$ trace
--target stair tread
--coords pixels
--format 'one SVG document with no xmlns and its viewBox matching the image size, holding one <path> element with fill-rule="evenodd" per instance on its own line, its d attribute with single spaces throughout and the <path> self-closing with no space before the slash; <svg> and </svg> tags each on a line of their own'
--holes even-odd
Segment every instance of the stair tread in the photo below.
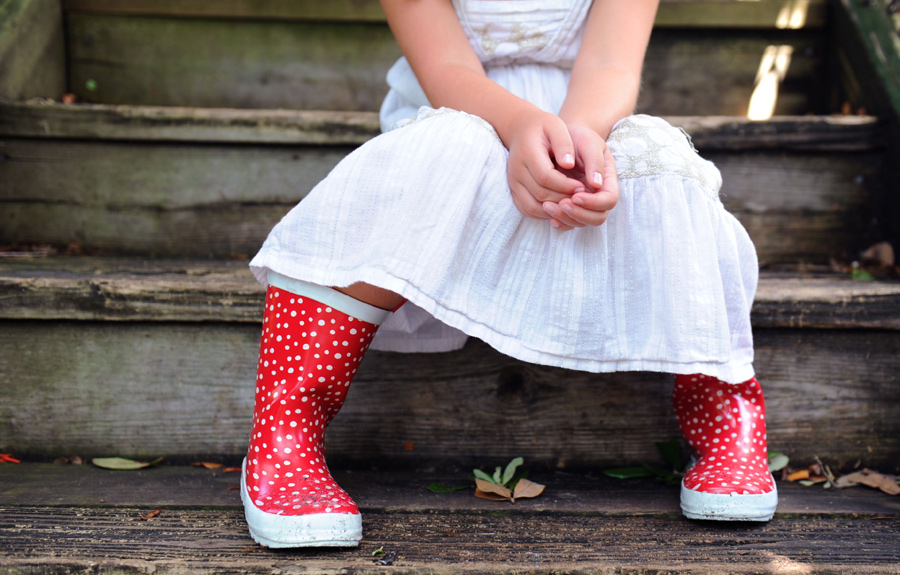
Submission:
<svg viewBox="0 0 900 575">
<path fill-rule="evenodd" d="M 534 474 L 549 487 L 543 496 L 510 504 L 476 500 L 470 491 L 436 495 L 422 488 L 433 480 L 467 484 L 467 472 L 445 473 L 405 471 L 338 474 L 340 481 L 355 495 L 364 515 L 364 538 L 358 549 L 337 550 L 273 551 L 255 546 L 247 532 L 237 492 L 226 488 L 238 482 L 237 474 L 223 474 L 196 468 L 162 467 L 134 472 L 112 472 L 85 466 L 27 464 L 0 466 L 0 537 L 5 542 L 0 554 L 5 573 L 48 572 L 58 566 L 159 573 L 220 572 L 225 569 L 270 573 L 273 568 L 296 569 L 298 560 L 306 573 L 366 572 L 385 568 L 374 563 L 373 552 L 378 549 L 399 554 L 391 569 L 404 573 L 496 572 L 641 573 L 660 568 L 667 573 L 724 573 L 779 572 L 788 565 L 792 572 L 845 573 L 897 573 L 900 550 L 895 544 L 900 531 L 900 501 L 867 488 L 824 490 L 780 482 L 780 510 L 773 521 L 763 524 L 689 522 L 679 515 L 677 488 L 650 480 L 623 481 L 558 473 Z M 140 518 L 156 507 L 162 513 L 144 522 Z M 47 493 L 44 501 L 28 493 Z"/>
<path fill-rule="evenodd" d="M 50 102 L 18 102 L 0 101 L 0 133 L 10 137 L 225 143 L 314 145 L 359 145 L 380 133 L 377 112 L 355 111 L 210 108 L 89 104 L 67 105 Z M 667 116 L 667 120 L 689 132 L 696 146 L 706 151 L 772 148 L 830 150 L 860 150 L 873 149 L 883 145 L 883 125 L 873 116 L 783 116 L 764 121 L 753 121 L 738 116 Z"/>
<path fill-rule="evenodd" d="M 51 256 L 46 258 L 14 257 L 0 258 L 0 319 L 108 320 L 117 321 L 194 321 L 259 322 L 263 290 L 248 271 L 246 260 L 148 260 L 133 258 L 89 256 Z M 761 276 L 752 315 L 756 327 L 826 327 L 900 329 L 900 281 L 855 281 L 843 275 L 823 273 L 764 272 Z"/>
<path fill-rule="evenodd" d="M 239 473 L 180 464 L 159 466 L 127 472 L 118 472 L 93 466 L 26 462 L 20 465 L 0 465 L 0 506 L 13 506 L 218 507 L 240 507 L 239 493 L 229 488 L 240 484 Z M 520 500 L 502 510 L 560 512 L 567 513 L 590 512 L 614 515 L 678 513 L 678 487 L 651 479 L 619 480 L 598 473 L 576 473 L 530 469 L 530 479 L 547 486 L 547 493 L 537 498 Z M 332 470 L 341 485 L 350 492 L 362 509 L 390 511 L 496 511 L 497 503 L 475 498 L 472 489 L 449 493 L 431 493 L 426 486 L 436 483 L 446 486 L 471 485 L 471 471 L 449 463 L 443 469 L 393 468 L 388 470 L 370 469 L 347 470 L 337 466 Z M 830 489 L 808 488 L 782 480 L 778 484 L 780 492 L 779 514 L 841 514 L 900 515 L 900 499 L 869 488 Z M 241 460 L 227 462 L 237 468 Z"/>
</svg>

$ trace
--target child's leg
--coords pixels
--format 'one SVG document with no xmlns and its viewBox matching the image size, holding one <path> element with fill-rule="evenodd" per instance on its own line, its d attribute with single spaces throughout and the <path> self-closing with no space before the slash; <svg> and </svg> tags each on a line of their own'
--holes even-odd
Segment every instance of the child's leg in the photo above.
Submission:
<svg viewBox="0 0 900 575">
<path fill-rule="evenodd" d="M 324 430 L 343 404 L 349 385 L 378 326 L 389 312 L 373 307 L 334 290 L 270 274 L 260 349 L 252 432 L 242 480 L 242 498 L 251 535 L 258 543 L 271 547 L 332 546 L 356 546 L 361 537 L 361 519 L 355 503 L 333 480 L 326 464 L 323 443 Z"/>
<path fill-rule="evenodd" d="M 677 418 L 682 432 L 698 458 L 682 480 L 681 505 L 686 517 L 696 519 L 767 521 L 773 516 L 777 502 L 777 493 L 774 481 L 768 469 L 767 444 L 764 399 L 759 384 L 755 378 L 736 385 L 726 383 L 712 377 L 697 375 L 676 375 L 673 401 Z"/>
</svg>

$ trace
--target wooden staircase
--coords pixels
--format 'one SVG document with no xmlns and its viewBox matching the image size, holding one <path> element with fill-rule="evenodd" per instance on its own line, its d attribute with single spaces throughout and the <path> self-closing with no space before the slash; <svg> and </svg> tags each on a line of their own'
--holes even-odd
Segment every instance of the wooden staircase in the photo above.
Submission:
<svg viewBox="0 0 900 575">
<path fill-rule="evenodd" d="M 503 356 L 476 339 L 458 352 L 428 355 L 369 353 L 328 438 L 329 460 L 370 519 L 359 551 L 279 554 L 254 547 L 240 520 L 234 477 L 183 466 L 202 459 L 237 465 L 247 442 L 263 292 L 245 266 L 271 227 L 351 150 L 375 135 L 386 70 L 399 54 L 375 1 L 190 0 L 0 0 L 0 177 L 0 358 L 0 452 L 16 453 L 23 465 L 0 464 L 0 574 L 102 572 L 364 572 L 394 568 L 406 572 L 567 573 L 839 573 L 900 572 L 896 538 L 900 505 L 876 493 L 811 491 L 781 482 L 782 504 L 773 524 L 755 528 L 693 524 L 678 515 L 676 488 L 653 482 L 624 483 L 598 477 L 604 467 L 658 462 L 655 442 L 676 436 L 669 376 L 647 373 L 597 375 L 531 365 Z M 697 149 L 723 171 L 725 206 L 743 222 L 757 246 L 763 271 L 753 313 L 757 372 L 767 394 L 770 445 L 802 467 L 818 456 L 837 470 L 862 465 L 897 474 L 900 466 L 900 286 L 888 269 L 878 281 L 852 280 L 848 265 L 875 241 L 896 241 L 897 205 L 893 185 L 898 153 L 895 122 L 877 106 L 878 117 L 855 113 L 868 102 L 848 56 L 840 2 L 808 1 L 663 0 L 649 51 L 639 111 L 666 117 L 689 132 Z M 437 495 L 422 489 L 429 483 L 464 484 L 471 466 L 501 465 L 517 455 L 549 486 L 546 496 L 508 508 L 476 500 L 470 492 Z M 168 466 L 127 474 L 47 462 L 70 455 L 166 458 Z M 773 119 L 746 120 L 751 95 L 767 74 L 779 76 Z M 373 564 L 371 554 L 383 542 L 406 557 L 392 567 Z M 140 508 L 163 508 L 158 522 L 139 522 Z M 76 95 L 77 105 L 58 103 L 64 91 Z M 854 113 L 839 114 L 848 99 Z"/>
</svg>

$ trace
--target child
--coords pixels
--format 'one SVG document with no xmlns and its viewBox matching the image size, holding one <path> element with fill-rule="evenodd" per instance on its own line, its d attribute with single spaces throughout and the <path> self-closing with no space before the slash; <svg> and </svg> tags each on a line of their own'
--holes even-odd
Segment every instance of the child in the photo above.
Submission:
<svg viewBox="0 0 900 575">
<path fill-rule="evenodd" d="M 649 370 L 676 373 L 674 403 L 680 426 L 699 459 L 682 481 L 682 506 L 688 518 L 768 521 L 778 499 L 767 467 L 763 398 L 752 369 L 752 339 L 749 319 L 758 273 L 754 248 L 745 231 L 719 202 L 720 174 L 697 154 L 684 134 L 657 117 L 631 116 L 658 0 L 389 0 L 381 1 L 388 21 L 405 56 L 387 74 L 391 89 L 382 109 L 383 133 L 348 156 L 272 232 L 250 267 L 267 290 L 253 427 L 241 491 L 250 531 L 256 541 L 269 547 L 354 546 L 362 536 L 358 507 L 329 475 L 322 446 L 323 430 L 340 408 L 358 364 L 382 322 L 376 348 L 398 351 L 444 351 L 460 347 L 468 335 L 478 337 L 502 352 L 526 361 L 588 371 Z"/>
</svg>

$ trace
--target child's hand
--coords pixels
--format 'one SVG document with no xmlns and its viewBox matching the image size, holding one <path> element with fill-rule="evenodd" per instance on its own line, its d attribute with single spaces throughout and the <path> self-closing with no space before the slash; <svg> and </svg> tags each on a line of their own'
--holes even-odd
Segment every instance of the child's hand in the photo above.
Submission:
<svg viewBox="0 0 900 575">
<path fill-rule="evenodd" d="M 618 200 L 619 192 L 615 163 L 612 154 L 601 137 L 594 130 L 582 125 L 570 125 L 568 129 L 575 148 L 575 166 L 571 169 L 560 169 L 567 177 L 579 180 L 582 184 L 570 198 L 563 198 L 557 202 L 545 201 L 542 206 L 546 214 L 551 217 L 551 225 L 563 230 L 590 225 L 599 226 L 605 222 L 611 209 L 615 206 Z"/>
<path fill-rule="evenodd" d="M 526 217 L 549 220 L 559 229 L 569 230 L 572 226 L 566 218 L 554 218 L 542 207 L 547 204 L 556 205 L 563 201 L 572 202 L 577 190 L 585 190 L 585 184 L 577 177 L 576 154 L 576 145 L 566 124 L 557 116 L 536 109 L 530 113 L 519 118 L 515 128 L 508 140 L 509 157 L 508 162 L 508 180 L 514 202 L 519 211 Z M 582 204 L 577 204 L 581 216 Z M 597 202 L 590 201 L 590 206 Z"/>
</svg>

